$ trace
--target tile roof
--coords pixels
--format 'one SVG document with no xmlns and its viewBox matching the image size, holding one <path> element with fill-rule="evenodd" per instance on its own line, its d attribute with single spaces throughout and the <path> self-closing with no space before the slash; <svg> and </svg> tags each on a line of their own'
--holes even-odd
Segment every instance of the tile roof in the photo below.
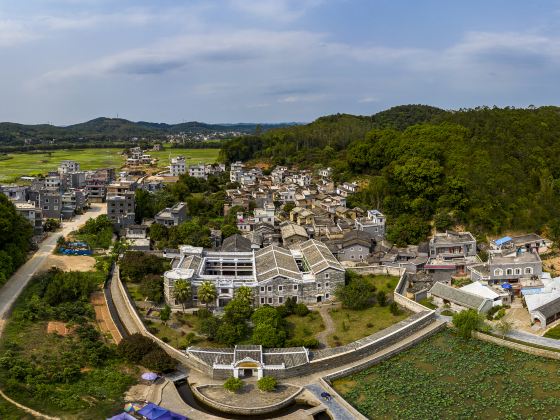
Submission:
<svg viewBox="0 0 560 420">
<path fill-rule="evenodd" d="M 344 269 L 337 259 L 334 256 L 327 246 L 323 243 L 312 239 L 300 244 L 299 247 L 305 260 L 309 267 L 310 271 L 316 274 L 328 268 L 332 268 L 340 271 L 344 271 Z"/>
<path fill-rule="evenodd" d="M 255 252 L 255 263 L 257 279 L 259 282 L 271 279 L 278 276 L 282 276 L 294 279 L 301 279 L 301 273 L 293 256 L 289 250 L 273 245 L 271 245 Z"/>
<path fill-rule="evenodd" d="M 468 292 L 452 287 L 440 282 L 436 282 L 430 290 L 430 294 L 452 302 L 467 308 L 479 310 L 483 310 L 489 301 L 492 306 L 492 301 Z"/>
</svg>

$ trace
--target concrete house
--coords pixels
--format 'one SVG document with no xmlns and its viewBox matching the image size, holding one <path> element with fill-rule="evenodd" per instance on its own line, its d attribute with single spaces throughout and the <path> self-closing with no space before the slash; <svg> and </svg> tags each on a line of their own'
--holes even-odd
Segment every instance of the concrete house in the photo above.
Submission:
<svg viewBox="0 0 560 420">
<path fill-rule="evenodd" d="M 30 202 L 14 202 L 17 212 L 25 218 L 33 227 L 33 235 L 40 235 L 43 233 L 42 214 L 41 209 L 36 207 L 34 203 Z"/>
<path fill-rule="evenodd" d="M 174 205 L 173 207 L 162 210 L 154 216 L 155 223 L 161 224 L 167 226 L 177 226 L 186 220 L 187 214 L 186 212 L 187 208 L 185 203 L 179 202 Z"/>
<path fill-rule="evenodd" d="M 40 210 L 41 209 L 43 217 L 46 218 L 61 219 L 62 203 L 62 198 L 61 194 L 57 191 L 41 190 L 38 195 L 38 201 Z"/>
<path fill-rule="evenodd" d="M 373 249 L 372 242 L 372 238 L 370 234 L 363 231 L 354 230 L 345 233 L 339 247 L 337 255 L 339 261 L 343 261 L 362 262 L 367 260 Z"/>
<path fill-rule="evenodd" d="M 107 197 L 107 214 L 116 229 L 126 228 L 134 223 L 135 215 L 135 196 L 134 192 L 127 192 L 117 195 L 111 195 Z"/>
<path fill-rule="evenodd" d="M 370 233 L 376 240 L 385 239 L 385 234 L 386 218 L 383 213 L 378 210 L 367 210 L 367 217 L 357 218 L 355 222 L 356 229 L 362 231 Z"/>
</svg>

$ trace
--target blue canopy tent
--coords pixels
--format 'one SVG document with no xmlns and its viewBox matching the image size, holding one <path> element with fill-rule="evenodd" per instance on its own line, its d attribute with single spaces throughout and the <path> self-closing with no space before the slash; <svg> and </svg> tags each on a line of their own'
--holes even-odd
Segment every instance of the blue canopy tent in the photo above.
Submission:
<svg viewBox="0 0 560 420">
<path fill-rule="evenodd" d="M 129 414 L 125 412 L 119 414 L 107 419 L 108 420 L 136 420 L 134 417 Z"/>
<path fill-rule="evenodd" d="M 501 286 L 503 289 L 510 290 L 512 289 L 512 285 L 509 283 L 506 282 L 501 285 Z"/>
<path fill-rule="evenodd" d="M 153 403 L 149 403 L 136 413 L 149 420 L 188 420 L 185 416 L 180 415 L 165 409 Z"/>
</svg>

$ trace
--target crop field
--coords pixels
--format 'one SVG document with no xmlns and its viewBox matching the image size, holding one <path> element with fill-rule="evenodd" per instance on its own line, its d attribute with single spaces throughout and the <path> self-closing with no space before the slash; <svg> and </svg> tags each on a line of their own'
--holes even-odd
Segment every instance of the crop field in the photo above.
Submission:
<svg viewBox="0 0 560 420">
<path fill-rule="evenodd" d="M 12 153 L 5 155 L 0 155 L 0 182 L 12 181 L 21 176 L 31 176 L 46 173 L 51 170 L 56 170 L 60 161 L 68 159 L 78 161 L 84 170 L 108 167 L 120 168 L 124 163 L 124 157 L 120 155 L 123 149 L 118 148 L 100 149 L 57 150 L 43 153 Z M 158 166 L 162 167 L 169 165 L 169 156 L 184 155 L 188 164 L 205 163 L 212 163 L 216 161 L 220 149 L 166 149 L 158 152 L 148 152 L 151 156 L 159 159 Z"/>
<path fill-rule="evenodd" d="M 484 418 L 558 418 L 560 414 L 560 361 L 547 359 L 515 351 L 474 339 L 465 340 L 448 331 L 444 331 L 409 350 L 366 370 L 334 382 L 335 389 L 362 413 L 369 418 L 431 419 Z"/>
</svg>

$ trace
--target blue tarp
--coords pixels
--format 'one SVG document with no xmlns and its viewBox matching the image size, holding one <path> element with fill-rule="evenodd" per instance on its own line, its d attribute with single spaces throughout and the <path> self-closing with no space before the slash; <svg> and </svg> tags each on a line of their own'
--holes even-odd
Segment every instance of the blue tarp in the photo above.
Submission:
<svg viewBox="0 0 560 420">
<path fill-rule="evenodd" d="M 165 409 L 157 405 L 152 403 L 148 403 L 148 404 L 136 413 L 141 415 L 149 420 L 188 420 L 185 416 L 180 415 Z"/>
<path fill-rule="evenodd" d="M 511 284 L 506 282 L 507 283 L 504 283 L 500 286 L 504 289 L 512 289 L 512 285 Z"/>
<path fill-rule="evenodd" d="M 129 414 L 125 412 L 122 413 L 107 419 L 108 420 L 136 420 L 134 417 Z"/>
<path fill-rule="evenodd" d="M 495 244 L 499 246 L 500 246 L 512 240 L 512 238 L 508 236 L 504 236 L 506 237 L 500 238 L 494 241 Z"/>
<path fill-rule="evenodd" d="M 540 294 L 544 292 L 544 288 L 529 288 L 525 289 L 521 289 L 521 291 L 522 295 L 526 296 L 527 295 L 531 295 Z"/>
</svg>

